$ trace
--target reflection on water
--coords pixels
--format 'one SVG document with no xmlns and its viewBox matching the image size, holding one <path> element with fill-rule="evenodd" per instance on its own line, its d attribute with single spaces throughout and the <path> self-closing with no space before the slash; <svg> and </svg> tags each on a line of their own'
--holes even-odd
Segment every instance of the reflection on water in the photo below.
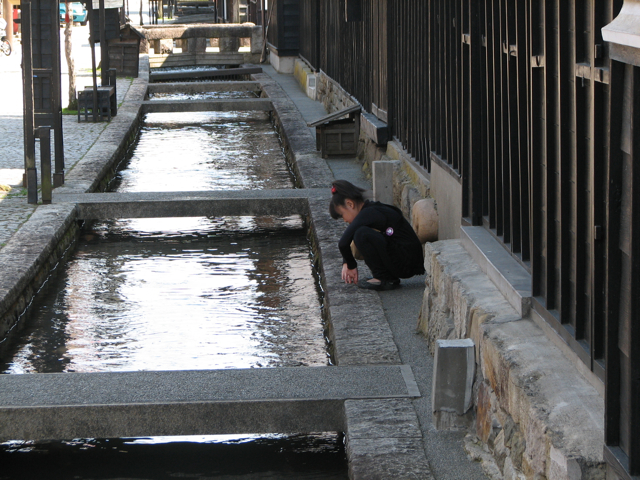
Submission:
<svg viewBox="0 0 640 480">
<path fill-rule="evenodd" d="M 102 222 L 81 237 L 76 253 L 34 303 L 30 320 L 9 360 L 0 367 L 6 373 L 159 370 L 328 365 L 328 360 L 318 295 L 303 223 L 299 217 L 275 218 L 224 217 L 121 220 Z M 324 480 L 347 479 L 345 452 L 341 434 L 279 435 L 182 437 L 134 439 L 80 439 L 45 443 L 9 442 L 0 445 L 0 480 L 33 479 L 122 479 L 137 480 L 182 478 L 228 480 L 279 479 Z M 149 114 L 127 168 L 119 174 L 117 191 L 188 191 L 222 189 L 292 188 L 293 182 L 278 138 L 265 113 Z"/>
<path fill-rule="evenodd" d="M 133 151 L 127 167 L 119 173 L 119 179 L 116 183 L 118 192 L 233 190 L 291 188 L 293 184 L 292 176 L 285 159 L 279 137 L 264 112 L 204 112 L 200 113 L 156 113 L 147 115 L 145 123 L 141 129 L 138 143 Z"/>
<path fill-rule="evenodd" d="M 239 217 L 222 219 L 184 218 L 125 220 L 105 222 L 83 237 L 74 256 L 34 307 L 30 326 L 10 363 L 3 369 L 7 373 L 123 371 L 233 368 L 284 366 L 315 366 L 328 364 L 319 303 L 303 222 L 296 216 L 284 219 Z"/>
<path fill-rule="evenodd" d="M 341 435 L 331 434 L 304 435 L 218 436 L 216 440 L 175 437 L 167 438 L 164 444 L 148 444 L 145 439 L 96 439 L 36 444 L 21 442 L 12 442 L 0 446 L 0 480 L 32 480 L 36 479 L 59 480 L 105 480 L 171 480 L 177 478 L 209 480 L 344 480 L 348 478 L 345 454 Z"/>
</svg>

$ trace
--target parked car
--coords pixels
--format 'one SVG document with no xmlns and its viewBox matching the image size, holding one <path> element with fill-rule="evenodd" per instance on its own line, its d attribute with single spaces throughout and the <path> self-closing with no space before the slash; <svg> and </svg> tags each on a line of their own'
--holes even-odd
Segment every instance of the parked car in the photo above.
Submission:
<svg viewBox="0 0 640 480">
<path fill-rule="evenodd" d="M 86 25 L 88 18 L 88 13 L 84 5 L 80 2 L 71 2 L 70 4 L 73 17 L 73 21 L 81 24 L 82 25 Z M 60 23 L 63 24 L 65 23 L 66 11 L 66 3 L 61 2 L 59 7 L 60 17 Z"/>
</svg>

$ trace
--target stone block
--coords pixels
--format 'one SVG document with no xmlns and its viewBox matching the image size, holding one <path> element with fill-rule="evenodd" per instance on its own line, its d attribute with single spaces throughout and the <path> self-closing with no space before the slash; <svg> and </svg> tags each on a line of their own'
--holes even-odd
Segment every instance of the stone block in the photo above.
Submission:
<svg viewBox="0 0 640 480">
<path fill-rule="evenodd" d="M 395 161 L 377 161 L 373 163 L 373 192 L 374 200 L 387 204 L 394 204 L 393 197 L 393 182 L 394 170 L 399 167 L 399 162 Z"/>
<path fill-rule="evenodd" d="M 412 225 L 422 244 L 423 243 L 437 241 L 438 237 L 438 214 L 434 200 L 432 198 L 419 200 L 413 205 L 412 212 Z"/>
<path fill-rule="evenodd" d="M 439 412 L 448 412 L 463 416 L 472 406 L 473 381 L 475 374 L 475 366 L 474 343 L 469 339 L 462 339 L 458 340 L 437 340 L 434 358 L 434 367 L 432 401 L 432 410 L 434 414 L 434 422 L 439 429 L 438 419 L 443 426 L 450 420 L 445 421 L 443 415 L 438 415 Z M 465 418 L 462 423 L 469 423 Z"/>
<path fill-rule="evenodd" d="M 419 478 L 427 480 L 434 480 L 432 476 L 421 439 L 415 438 L 366 438 L 360 439 L 348 440 L 346 446 L 349 463 L 349 478 L 356 480 L 414 479 Z"/>
<path fill-rule="evenodd" d="M 229 53 L 233 53 L 238 52 L 240 45 L 240 38 L 236 37 L 223 37 L 219 39 L 219 46 L 220 52 Z"/>
<path fill-rule="evenodd" d="M 482 382 L 478 388 L 476 412 L 476 433 L 483 443 L 487 443 L 492 432 L 493 423 L 492 418 L 492 409 L 490 389 L 486 383 Z"/>
<path fill-rule="evenodd" d="M 261 54 L 263 46 L 263 36 L 262 27 L 252 28 L 251 43 L 251 54 Z"/>
<path fill-rule="evenodd" d="M 206 38 L 188 38 L 188 53 L 202 53 L 206 52 Z"/>
</svg>

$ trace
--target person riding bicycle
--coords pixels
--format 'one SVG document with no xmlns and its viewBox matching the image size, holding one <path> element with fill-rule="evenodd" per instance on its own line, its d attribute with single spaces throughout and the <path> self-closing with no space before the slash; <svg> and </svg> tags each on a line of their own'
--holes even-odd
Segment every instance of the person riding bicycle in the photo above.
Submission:
<svg viewBox="0 0 640 480">
<path fill-rule="evenodd" d="M 7 23 L 5 19 L 0 15 L 0 51 L 8 56 L 11 54 L 11 45 L 8 40 L 6 36 L 6 31 Z"/>
</svg>

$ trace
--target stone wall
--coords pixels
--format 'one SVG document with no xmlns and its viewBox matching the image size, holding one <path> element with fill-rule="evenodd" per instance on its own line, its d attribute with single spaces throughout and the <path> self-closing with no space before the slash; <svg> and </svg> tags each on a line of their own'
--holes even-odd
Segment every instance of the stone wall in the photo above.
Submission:
<svg viewBox="0 0 640 480">
<path fill-rule="evenodd" d="M 603 460 L 604 401 L 597 391 L 531 319 L 521 317 L 505 299 L 496 287 L 469 255 L 459 240 L 448 240 L 425 244 L 426 287 L 418 327 L 427 337 L 433 352 L 436 339 L 471 338 L 475 344 L 476 377 L 473 392 L 476 417 L 473 427 L 473 439 L 479 448 L 469 449 L 483 464 L 492 478 L 539 480 L 593 480 L 606 478 Z"/>
<path fill-rule="evenodd" d="M 345 91 L 341 86 L 322 71 L 317 74 L 317 84 L 316 99 L 322 102 L 327 113 L 331 113 L 358 104 L 358 102 Z"/>
</svg>

